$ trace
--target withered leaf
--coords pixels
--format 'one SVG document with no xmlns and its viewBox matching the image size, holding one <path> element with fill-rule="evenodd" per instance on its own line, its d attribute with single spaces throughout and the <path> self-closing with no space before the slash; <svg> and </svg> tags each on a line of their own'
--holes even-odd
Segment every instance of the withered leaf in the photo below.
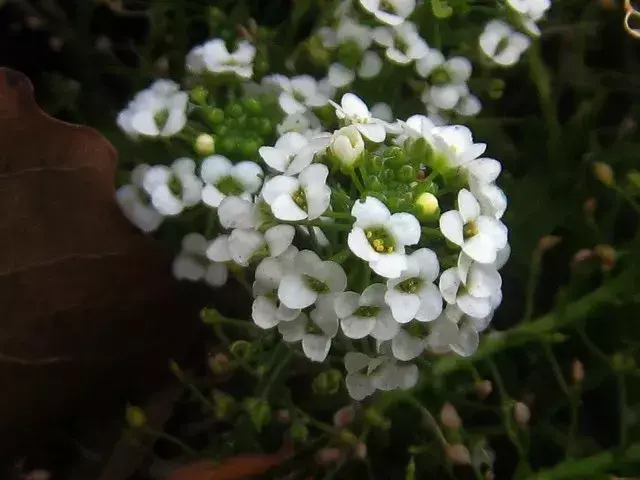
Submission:
<svg viewBox="0 0 640 480">
<path fill-rule="evenodd" d="M 120 394 L 130 386 L 147 385 L 160 372 L 166 371 L 167 363 L 192 337 L 197 325 L 197 316 L 190 316 L 170 271 L 170 260 L 154 241 L 136 231 L 121 214 L 114 200 L 115 150 L 98 132 L 86 127 L 71 125 L 48 117 L 36 104 L 30 82 L 23 74 L 7 69 L 0 69 L 0 329 L 0 439 L 7 438 L 6 432 L 23 433 L 82 408 L 91 406 L 99 399 Z"/>
</svg>

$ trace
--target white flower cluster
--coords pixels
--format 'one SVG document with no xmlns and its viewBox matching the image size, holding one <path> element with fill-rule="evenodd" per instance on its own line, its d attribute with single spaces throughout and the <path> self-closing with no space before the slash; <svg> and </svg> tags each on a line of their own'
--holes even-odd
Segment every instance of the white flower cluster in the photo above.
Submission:
<svg viewBox="0 0 640 480">
<path fill-rule="evenodd" d="M 338 89 L 350 86 L 357 77 L 368 80 L 378 76 L 383 68 L 382 54 L 393 66 L 415 66 L 415 70 L 419 78 L 425 85 L 421 98 L 430 115 L 437 115 L 441 112 L 448 112 L 466 116 L 476 116 L 482 108 L 479 99 L 470 92 L 467 84 L 472 72 L 472 66 L 468 59 L 461 57 L 446 59 L 443 53 L 436 48 L 430 47 L 420 34 L 416 24 L 407 19 L 415 9 L 417 3 L 413 0 L 380 1 L 376 0 L 359 0 L 357 4 L 361 10 L 373 15 L 382 25 L 371 27 L 360 23 L 357 18 L 358 11 L 353 2 L 346 1 L 336 13 L 337 24 L 335 28 L 325 26 L 319 29 L 317 33 L 323 47 L 345 58 L 349 65 L 339 62 L 333 62 L 329 68 L 327 79 L 330 84 Z"/>
<path fill-rule="evenodd" d="M 531 40 L 528 36 L 514 29 L 504 21 L 495 19 L 488 22 L 479 38 L 479 44 L 482 51 L 490 60 L 501 66 L 508 67 L 515 65 L 519 60 L 521 56 L 530 46 Z M 517 27 L 524 29 L 528 35 L 536 37 L 541 33 L 537 24 L 544 16 L 551 4 L 550 0 L 506 0 Z"/>
</svg>

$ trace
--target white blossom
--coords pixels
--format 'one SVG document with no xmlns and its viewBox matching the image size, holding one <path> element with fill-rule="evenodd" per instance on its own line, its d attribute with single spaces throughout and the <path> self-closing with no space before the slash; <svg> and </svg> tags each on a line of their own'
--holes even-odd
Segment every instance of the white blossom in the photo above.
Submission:
<svg viewBox="0 0 640 480">
<path fill-rule="evenodd" d="M 218 38 L 209 41 L 191 50 L 187 56 L 186 62 L 187 70 L 196 74 L 200 74 L 205 72 L 218 73 L 232 73 L 243 79 L 250 79 L 253 75 L 253 63 L 256 52 L 255 46 L 246 41 L 239 42 L 237 48 L 234 52 L 229 52 L 224 41 Z"/>
<path fill-rule="evenodd" d="M 359 401 L 371 395 L 377 390 L 409 389 L 416 385 L 419 375 L 417 367 L 412 364 L 401 364 L 387 353 L 372 358 L 360 352 L 347 352 L 344 359 L 347 373 L 345 380 L 346 386 L 350 396 L 354 399 Z"/>
<path fill-rule="evenodd" d="M 421 37 L 415 24 L 411 22 L 407 21 L 392 28 L 386 27 L 378 27 L 374 29 L 372 34 L 375 42 L 386 49 L 385 54 L 388 59 L 394 63 L 401 65 L 407 65 L 412 62 L 421 58 L 429 52 L 429 48 L 425 40 Z"/>
<path fill-rule="evenodd" d="M 332 261 L 324 261 L 314 252 L 310 250 L 303 250 L 298 253 L 294 259 L 292 269 L 285 274 L 278 288 L 278 299 L 288 307 L 294 309 L 300 309 L 308 307 L 314 304 L 319 296 L 330 293 L 339 293 L 345 290 L 347 282 L 346 274 L 340 265 Z"/>
<path fill-rule="evenodd" d="M 367 11 L 372 14 L 381 22 L 385 24 L 394 26 L 403 23 L 408 16 L 414 11 L 416 4 L 415 0 L 359 0 L 362 7 Z"/>
<path fill-rule="evenodd" d="M 461 247 L 462 251 L 475 261 L 488 264 L 495 262 L 498 251 L 507 245 L 507 229 L 501 222 L 493 217 L 481 215 L 480 205 L 475 197 L 467 189 L 461 189 L 458 194 L 458 210 L 451 210 L 443 214 L 440 218 L 440 228 L 444 236 L 453 243 Z"/>
<path fill-rule="evenodd" d="M 243 161 L 234 165 L 229 159 L 221 155 L 213 155 L 204 159 L 201 166 L 200 175 L 205 184 L 202 193 L 202 202 L 216 209 L 228 195 L 240 196 L 246 198 L 251 198 L 251 194 L 257 192 L 262 184 L 263 171 L 257 163 L 249 161 Z"/>
<path fill-rule="evenodd" d="M 425 343 L 423 339 L 412 334 L 409 329 L 402 328 L 398 333 L 391 341 L 391 350 L 394 357 L 399 360 L 404 361 L 409 361 L 415 359 L 423 353 L 425 349 Z"/>
<path fill-rule="evenodd" d="M 361 294 L 351 291 L 337 294 L 334 304 L 335 311 L 340 321 L 342 330 L 348 338 L 358 339 L 370 336 L 380 341 L 389 340 L 395 337 L 399 330 L 399 325 L 394 319 L 388 306 L 385 302 L 385 295 L 386 289 L 383 284 L 377 283 L 368 286 Z"/>
<path fill-rule="evenodd" d="M 271 208 L 274 216 L 281 220 L 290 221 L 313 220 L 322 215 L 329 208 L 331 193 L 331 188 L 325 184 L 329 172 L 327 166 L 320 164 L 312 164 L 302 171 L 297 178 L 289 176 L 280 175 L 270 179 L 265 184 L 262 191 L 263 198 Z"/>
<path fill-rule="evenodd" d="M 387 280 L 388 289 L 385 295 L 385 301 L 390 306 L 394 319 L 398 322 L 404 324 L 414 319 L 423 322 L 429 322 L 435 320 L 440 314 L 442 310 L 442 297 L 434 282 L 439 273 L 439 264 L 437 256 L 432 250 L 425 248 L 420 248 L 407 257 L 407 267 L 399 277 Z"/>
<path fill-rule="evenodd" d="M 485 318 L 491 313 L 497 292 L 500 292 L 501 280 L 497 272 L 491 272 L 491 266 L 483 266 L 484 268 L 478 268 L 477 277 L 470 275 L 465 283 L 457 267 L 453 267 L 444 271 L 440 277 L 439 284 L 440 291 L 444 299 L 448 304 L 455 305 L 468 316 L 476 318 Z"/>
<path fill-rule="evenodd" d="M 173 274 L 177 279 L 195 281 L 203 280 L 210 285 L 216 287 L 222 286 L 226 283 L 228 276 L 228 271 L 226 265 L 221 262 L 209 261 L 206 255 L 208 243 L 204 236 L 197 233 L 191 233 L 182 238 L 182 252 L 174 259 L 173 266 Z"/>
<path fill-rule="evenodd" d="M 491 20 L 485 27 L 479 38 L 479 43 L 482 50 L 491 60 L 500 65 L 505 66 L 511 66 L 516 64 L 522 55 L 530 45 L 531 41 L 527 36 L 514 30 L 504 22 L 497 20 Z"/>
<path fill-rule="evenodd" d="M 117 125 L 128 135 L 134 137 L 142 136 L 147 137 L 169 137 L 181 131 L 185 126 L 187 119 L 186 112 L 188 100 L 188 93 L 180 91 L 179 85 L 169 80 L 157 80 L 149 88 L 138 93 L 122 112 L 117 116 Z"/>
<path fill-rule="evenodd" d="M 386 137 L 385 122 L 373 117 L 365 103 L 358 97 L 350 92 L 342 96 L 341 105 L 331 102 L 336 109 L 336 113 L 337 117 L 356 127 L 364 137 L 373 142 L 378 143 L 384 141 Z"/>
<path fill-rule="evenodd" d="M 540 36 L 540 31 L 537 22 L 541 20 L 546 12 L 551 7 L 551 0 L 507 0 L 507 4 L 515 11 L 520 14 L 523 25 L 530 34 L 534 36 Z"/>
<path fill-rule="evenodd" d="M 174 161 L 171 167 L 160 165 L 153 166 L 146 170 L 143 179 L 143 188 L 149 195 L 153 205 L 160 214 L 167 216 L 178 215 L 187 207 L 193 206 L 199 203 L 201 198 L 202 184 L 200 180 L 195 174 L 195 161 L 188 158 L 181 158 Z"/>
<path fill-rule="evenodd" d="M 131 183 L 120 187 L 116 192 L 116 200 L 126 218 L 144 232 L 147 233 L 154 231 L 160 226 L 164 218 L 149 202 L 148 197 L 142 186 L 144 175 L 150 167 L 145 164 L 135 166 L 131 173 Z"/>
<path fill-rule="evenodd" d="M 320 135 L 313 139 L 309 139 L 300 133 L 294 132 L 287 132 L 278 139 L 273 147 L 269 146 L 260 147 L 259 154 L 266 164 L 274 170 L 288 176 L 297 175 L 312 163 L 315 154 L 326 148 L 329 141 L 329 135 Z"/>
<path fill-rule="evenodd" d="M 229 236 L 229 248 L 233 261 L 239 265 L 247 267 L 254 257 L 260 253 L 265 256 L 277 257 L 287 250 L 291 246 L 295 233 L 295 228 L 290 225 L 277 225 L 268 229 L 263 233 L 254 229 L 234 229 Z"/>
<path fill-rule="evenodd" d="M 279 105 L 286 114 L 290 115 L 304 112 L 311 108 L 320 107 L 327 104 L 329 100 L 328 96 L 324 93 L 316 80 L 312 77 L 308 75 L 301 75 L 290 78 L 277 74 L 269 76 L 269 81 L 278 86 L 281 90 L 279 97 Z"/>
<path fill-rule="evenodd" d="M 405 253 L 405 245 L 415 245 L 419 240 L 421 232 L 419 221 L 411 214 L 402 212 L 391 215 L 390 210 L 377 198 L 367 196 L 365 201 L 355 201 L 351 214 L 356 218 L 353 227 L 348 236 L 348 246 L 354 254 L 368 263 L 375 273 L 387 278 L 397 278 L 407 267 L 407 259 Z"/>
<path fill-rule="evenodd" d="M 361 156 L 365 149 L 364 141 L 356 126 L 350 125 L 337 130 L 333 135 L 329 147 L 330 151 L 341 164 L 348 167 L 353 165 Z"/>
<path fill-rule="evenodd" d="M 427 79 L 428 85 L 425 90 L 422 98 L 425 103 L 433 105 L 439 109 L 448 110 L 455 108 L 459 101 L 469 93 L 466 83 L 472 72 L 471 62 L 466 57 L 453 57 L 447 60 L 439 50 L 430 49 L 427 53 L 416 61 L 416 71 L 423 78 Z"/>
</svg>

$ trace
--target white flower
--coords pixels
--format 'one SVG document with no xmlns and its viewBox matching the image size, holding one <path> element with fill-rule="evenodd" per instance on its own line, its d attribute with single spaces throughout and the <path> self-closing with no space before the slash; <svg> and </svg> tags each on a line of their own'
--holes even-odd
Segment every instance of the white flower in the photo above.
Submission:
<svg viewBox="0 0 640 480">
<path fill-rule="evenodd" d="M 325 148 L 329 141 L 329 136 L 318 136 L 311 140 L 299 133 L 295 132 L 287 132 L 278 139 L 273 147 L 267 146 L 260 147 L 259 152 L 261 157 L 269 167 L 288 176 L 297 175 L 312 163 L 315 154 Z"/>
<path fill-rule="evenodd" d="M 325 360 L 330 349 L 332 339 L 336 336 L 338 329 L 338 320 L 333 307 L 334 298 L 334 294 L 322 294 L 317 298 L 316 308 L 310 313 L 311 323 L 304 314 L 300 314 L 295 320 L 288 322 L 283 322 L 279 323 L 278 328 L 285 341 L 290 342 L 302 341 L 302 348 L 305 355 L 311 360 L 317 362 L 321 362 Z"/>
<path fill-rule="evenodd" d="M 387 278 L 398 278 L 407 267 L 407 259 L 405 253 L 405 245 L 415 245 L 420 240 L 421 230 L 419 222 L 413 215 L 404 212 L 391 215 L 390 210 L 377 198 L 367 196 L 365 201 L 355 201 L 351 214 L 356 218 L 353 227 L 348 236 L 348 246 L 354 254 L 368 263 L 375 273 Z"/>
<path fill-rule="evenodd" d="M 167 80 L 157 80 L 149 88 L 138 93 L 125 109 L 118 114 L 117 121 L 118 126 L 128 135 L 134 137 L 140 136 L 153 137 L 170 137 L 183 129 L 187 121 L 186 112 L 188 100 L 188 94 L 179 90 L 179 86 L 174 82 Z"/>
<path fill-rule="evenodd" d="M 450 125 L 446 126 L 434 127 L 431 131 L 431 137 L 430 141 L 436 153 L 440 155 L 446 162 L 449 168 L 456 168 L 461 166 L 470 165 L 472 161 L 476 159 L 486 151 L 486 144 L 474 142 L 471 130 L 465 126 L 461 125 Z M 496 176 L 501 172 L 498 164 L 498 170 Z M 492 164 L 493 171 L 497 165 Z M 478 173 L 481 170 L 477 169 Z"/>
<path fill-rule="evenodd" d="M 250 79 L 253 75 L 253 63 L 257 49 L 250 43 L 246 41 L 239 42 L 237 49 L 231 54 L 222 39 L 213 39 L 191 50 L 187 56 L 186 62 L 187 70 L 193 73 L 200 74 L 205 72 L 218 73 L 232 73 L 244 79 Z"/>
<path fill-rule="evenodd" d="M 550 8 L 551 2 L 550 0 L 507 0 L 508 5 L 514 10 L 521 15 L 521 19 L 525 28 L 526 28 L 531 35 L 538 36 L 540 35 L 540 30 L 536 23 L 541 20 L 545 13 Z"/>
<path fill-rule="evenodd" d="M 195 161 L 188 158 L 181 158 L 174 161 L 171 168 L 163 165 L 153 166 L 146 170 L 143 180 L 143 188 L 149 194 L 153 206 L 163 215 L 168 216 L 180 214 L 184 208 L 198 204 L 201 198 L 202 184 L 195 174 Z"/>
<path fill-rule="evenodd" d="M 276 326 L 281 322 L 290 322 L 296 319 L 300 313 L 300 309 L 290 309 L 277 299 L 277 289 L 285 273 L 292 268 L 293 260 L 299 251 L 292 246 L 277 258 L 269 257 L 262 260 L 255 270 L 255 279 L 253 286 L 254 301 L 252 307 L 252 317 L 257 326 L 264 329 L 268 329 Z"/>
<path fill-rule="evenodd" d="M 383 121 L 373 117 L 366 105 L 360 98 L 350 92 L 342 96 L 341 105 L 331 102 L 336 109 L 336 114 L 339 119 L 342 119 L 355 126 L 365 138 L 375 143 L 379 143 L 385 140 L 386 136 L 385 126 Z"/>
<path fill-rule="evenodd" d="M 308 75 L 303 75 L 290 78 L 282 75 L 273 75 L 270 80 L 278 85 L 282 91 L 279 96 L 279 104 L 283 111 L 289 115 L 304 112 L 311 108 L 320 107 L 327 104 L 330 99 L 322 91 L 317 81 L 312 77 Z"/>
<path fill-rule="evenodd" d="M 461 189 L 458 195 L 458 210 L 452 210 L 444 213 L 440 218 L 440 229 L 445 237 L 453 243 L 461 247 L 463 252 L 477 262 L 489 264 L 495 262 L 498 251 L 507 245 L 507 229 L 499 220 L 481 214 L 480 205 L 475 197 L 467 189 Z"/>
<path fill-rule="evenodd" d="M 474 318 L 485 318 L 491 313 L 497 295 L 501 287 L 501 278 L 493 266 L 475 264 L 477 268 L 472 272 L 470 270 L 465 283 L 457 267 L 453 267 L 443 272 L 439 281 L 439 286 L 442 296 L 447 303 L 455 305 L 465 314 Z"/>
<path fill-rule="evenodd" d="M 391 26 L 400 25 L 412 13 L 415 8 L 416 4 L 415 0 L 359 0 L 363 8 L 372 14 L 381 22 Z"/>
<path fill-rule="evenodd" d="M 435 320 L 440 314 L 442 310 L 442 298 L 438 289 L 433 283 L 439 274 L 439 264 L 437 256 L 431 249 L 423 248 L 417 250 L 407 257 L 407 269 L 398 277 L 387 280 L 387 291 L 384 299 L 391 309 L 394 319 L 398 322 L 404 324 L 415 318 L 422 322 L 429 322 Z"/>
<path fill-rule="evenodd" d="M 201 235 L 194 232 L 183 237 L 182 244 L 182 251 L 175 259 L 173 263 L 173 274 L 177 279 L 182 280 L 198 281 L 204 279 L 205 282 L 212 286 L 217 287 L 224 285 L 228 277 L 228 271 L 225 263 L 210 261 L 207 258 L 206 253 L 208 246 L 208 241 Z"/>
<path fill-rule="evenodd" d="M 531 41 L 527 36 L 515 31 L 505 23 L 499 20 L 491 20 L 485 27 L 479 38 L 479 43 L 482 50 L 488 57 L 496 63 L 503 66 L 511 66 L 516 64 L 522 54 L 530 45 Z"/>
<path fill-rule="evenodd" d="M 385 54 L 388 59 L 394 63 L 402 65 L 407 65 L 413 61 L 420 59 L 428 53 L 429 49 L 428 45 L 419 34 L 415 24 L 407 21 L 393 28 L 381 27 L 374 28 L 373 35 L 374 41 L 378 44 L 386 48 Z"/>
<path fill-rule="evenodd" d="M 253 229 L 234 229 L 229 236 L 229 248 L 233 261 L 239 265 L 246 267 L 255 256 L 260 253 L 267 256 L 276 257 L 280 255 L 288 249 L 292 242 L 295 235 L 295 228 L 290 225 L 277 225 L 268 229 L 263 233 Z"/>
<path fill-rule="evenodd" d="M 307 137 L 314 136 L 321 130 L 321 123 L 317 116 L 308 110 L 307 111 L 286 116 L 276 128 L 278 135 L 283 135 L 288 132 L 297 132 Z"/>
<path fill-rule="evenodd" d="M 259 165 L 254 162 L 248 161 L 243 161 L 234 165 L 230 160 L 223 156 L 219 155 L 213 155 L 204 159 L 201 166 L 200 175 L 205 184 L 202 193 L 202 199 L 204 203 L 212 207 L 217 208 L 227 195 L 241 196 L 245 198 L 250 198 L 250 195 L 258 191 L 262 183 L 263 172 Z"/>
<path fill-rule="evenodd" d="M 395 122 L 395 117 L 391 108 L 387 103 L 382 102 L 378 102 L 371 107 L 371 112 L 373 117 L 378 118 L 386 122 Z"/>
<path fill-rule="evenodd" d="M 462 96 L 456 106 L 455 111 L 458 115 L 471 117 L 479 114 L 482 109 L 482 105 L 479 98 L 473 94 L 467 93 L 466 95 Z"/>
<path fill-rule="evenodd" d="M 399 388 L 404 389 L 409 389 L 416 385 L 419 375 L 417 367 L 411 364 L 400 364 L 387 353 L 374 358 L 358 352 L 347 352 L 344 357 L 346 373 L 345 383 L 350 396 L 355 400 L 359 401 L 373 394 L 377 389 L 386 391 Z"/>
<path fill-rule="evenodd" d="M 423 100 L 440 109 L 449 110 L 454 108 L 462 98 L 468 94 L 468 89 L 466 83 L 472 73 L 472 67 L 470 61 L 463 57 L 454 57 L 447 60 L 441 52 L 435 49 L 430 49 L 425 55 L 416 61 L 416 71 L 423 78 L 427 79 L 428 85 L 423 94 Z"/>
<path fill-rule="evenodd" d="M 391 342 L 391 350 L 394 357 L 399 360 L 404 361 L 409 361 L 421 355 L 425 349 L 425 343 L 423 339 L 414 335 L 405 329 L 401 329 Z"/>
<path fill-rule="evenodd" d="M 493 217 L 500 221 L 505 212 L 507 207 L 507 198 L 502 189 L 492 183 L 484 183 L 471 179 L 469 187 L 471 192 L 478 201 L 480 205 L 482 215 Z"/>
<path fill-rule="evenodd" d="M 352 166 L 363 153 L 365 148 L 364 141 L 357 128 L 353 125 L 349 125 L 338 130 L 333 134 L 329 148 L 331 152 L 340 162 L 343 166 Z"/>
<path fill-rule="evenodd" d="M 341 18 L 335 33 L 336 46 L 348 43 L 355 43 L 361 51 L 365 51 L 371 46 L 372 40 L 372 34 L 370 28 L 357 22 L 358 21 L 346 16 Z"/>
<path fill-rule="evenodd" d="M 394 320 L 384 298 L 386 289 L 383 284 L 377 283 L 369 286 L 360 294 L 351 291 L 338 294 L 335 299 L 334 306 L 337 315 L 340 320 L 342 330 L 347 337 L 355 339 L 363 338 L 369 335 L 377 340 L 390 340 L 395 337 L 399 330 L 399 325 Z"/>
<path fill-rule="evenodd" d="M 331 190 L 325 183 L 329 172 L 327 166 L 320 164 L 312 164 L 303 170 L 297 178 L 281 175 L 268 180 L 263 187 L 262 196 L 271 209 L 275 217 L 281 220 L 290 221 L 312 220 L 321 216 L 328 208 L 330 204 Z"/>
<path fill-rule="evenodd" d="M 120 187 L 116 192 L 116 200 L 126 218 L 141 230 L 146 233 L 152 232 L 158 228 L 162 222 L 164 218 L 153 206 L 149 205 L 147 195 L 142 188 L 143 179 L 146 172 L 150 167 L 144 163 L 135 167 L 131 173 L 131 183 Z"/>
<path fill-rule="evenodd" d="M 340 265 L 332 261 L 323 261 L 314 251 L 304 250 L 296 254 L 291 271 L 285 274 L 278 288 L 278 299 L 288 307 L 294 309 L 301 309 L 313 305 L 320 295 L 343 292 L 346 287 L 347 281 L 346 274 Z"/>
<path fill-rule="evenodd" d="M 350 84 L 354 81 L 356 74 L 350 69 L 339 63 L 334 63 L 330 65 L 328 70 L 327 77 L 328 81 L 334 88 L 339 89 L 344 87 Z"/>
<path fill-rule="evenodd" d="M 217 211 L 219 220 L 222 227 L 226 229 L 245 229 L 258 228 L 261 223 L 259 216 L 259 210 L 253 202 L 249 199 L 236 196 L 226 196 L 219 205 Z"/>
</svg>

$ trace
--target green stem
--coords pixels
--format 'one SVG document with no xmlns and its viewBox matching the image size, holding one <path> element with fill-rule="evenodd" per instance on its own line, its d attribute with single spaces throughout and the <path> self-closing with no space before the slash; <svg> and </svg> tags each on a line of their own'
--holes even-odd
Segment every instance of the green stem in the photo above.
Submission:
<svg viewBox="0 0 640 480">
<path fill-rule="evenodd" d="M 365 187 L 358 176 L 356 171 L 355 170 L 351 170 L 350 172 L 350 176 L 354 183 L 360 195 L 362 195 L 366 192 L 366 188 Z"/>
<path fill-rule="evenodd" d="M 150 435 L 154 436 L 157 438 L 163 439 L 175 445 L 181 449 L 184 453 L 191 457 L 195 457 L 197 454 L 196 452 L 183 442 L 177 438 L 164 432 L 154 429 L 148 426 L 144 426 L 144 431 Z"/>
<path fill-rule="evenodd" d="M 347 231 L 352 229 L 352 225 L 341 224 L 337 223 L 323 221 L 316 220 L 303 223 L 303 225 L 320 227 L 322 229 Z"/>
<path fill-rule="evenodd" d="M 619 467 L 623 464 L 640 461 L 640 443 L 631 444 L 626 450 L 617 455 L 609 451 L 604 452 L 585 458 L 567 461 L 553 468 L 541 471 L 532 476 L 528 477 L 528 480 L 545 480 L 580 479 L 591 478 L 598 473 L 603 473 L 610 469 Z"/>
<path fill-rule="evenodd" d="M 570 394 L 571 420 L 566 446 L 565 456 L 567 460 L 571 459 L 575 450 L 576 438 L 578 423 L 579 409 L 581 394 L 582 393 L 580 384 L 578 384 Z"/>
<path fill-rule="evenodd" d="M 486 359 L 499 352 L 533 341 L 543 339 L 556 330 L 588 316 L 595 310 L 603 306 L 617 302 L 616 294 L 621 290 L 633 284 L 632 274 L 627 272 L 616 279 L 602 286 L 591 293 L 567 305 L 562 312 L 553 312 L 527 323 L 521 323 L 509 330 L 485 337 L 477 351 L 473 356 L 464 358 L 452 355 L 443 357 L 433 362 L 433 374 L 439 376 L 447 375 L 460 370 L 467 369 L 475 362 Z"/>
<path fill-rule="evenodd" d="M 540 267 L 541 261 L 540 254 L 540 250 L 536 249 L 533 254 L 532 263 L 527 285 L 527 291 L 525 301 L 525 308 L 523 316 L 523 322 L 528 322 L 532 319 L 535 300 L 535 294 L 540 274 Z"/>
<path fill-rule="evenodd" d="M 629 424 L 626 401 L 627 395 L 626 378 L 625 380 L 624 372 L 617 372 L 616 376 L 618 387 L 618 398 L 619 420 L 619 427 L 620 445 L 624 448 L 628 442 L 628 428 Z"/>
</svg>

